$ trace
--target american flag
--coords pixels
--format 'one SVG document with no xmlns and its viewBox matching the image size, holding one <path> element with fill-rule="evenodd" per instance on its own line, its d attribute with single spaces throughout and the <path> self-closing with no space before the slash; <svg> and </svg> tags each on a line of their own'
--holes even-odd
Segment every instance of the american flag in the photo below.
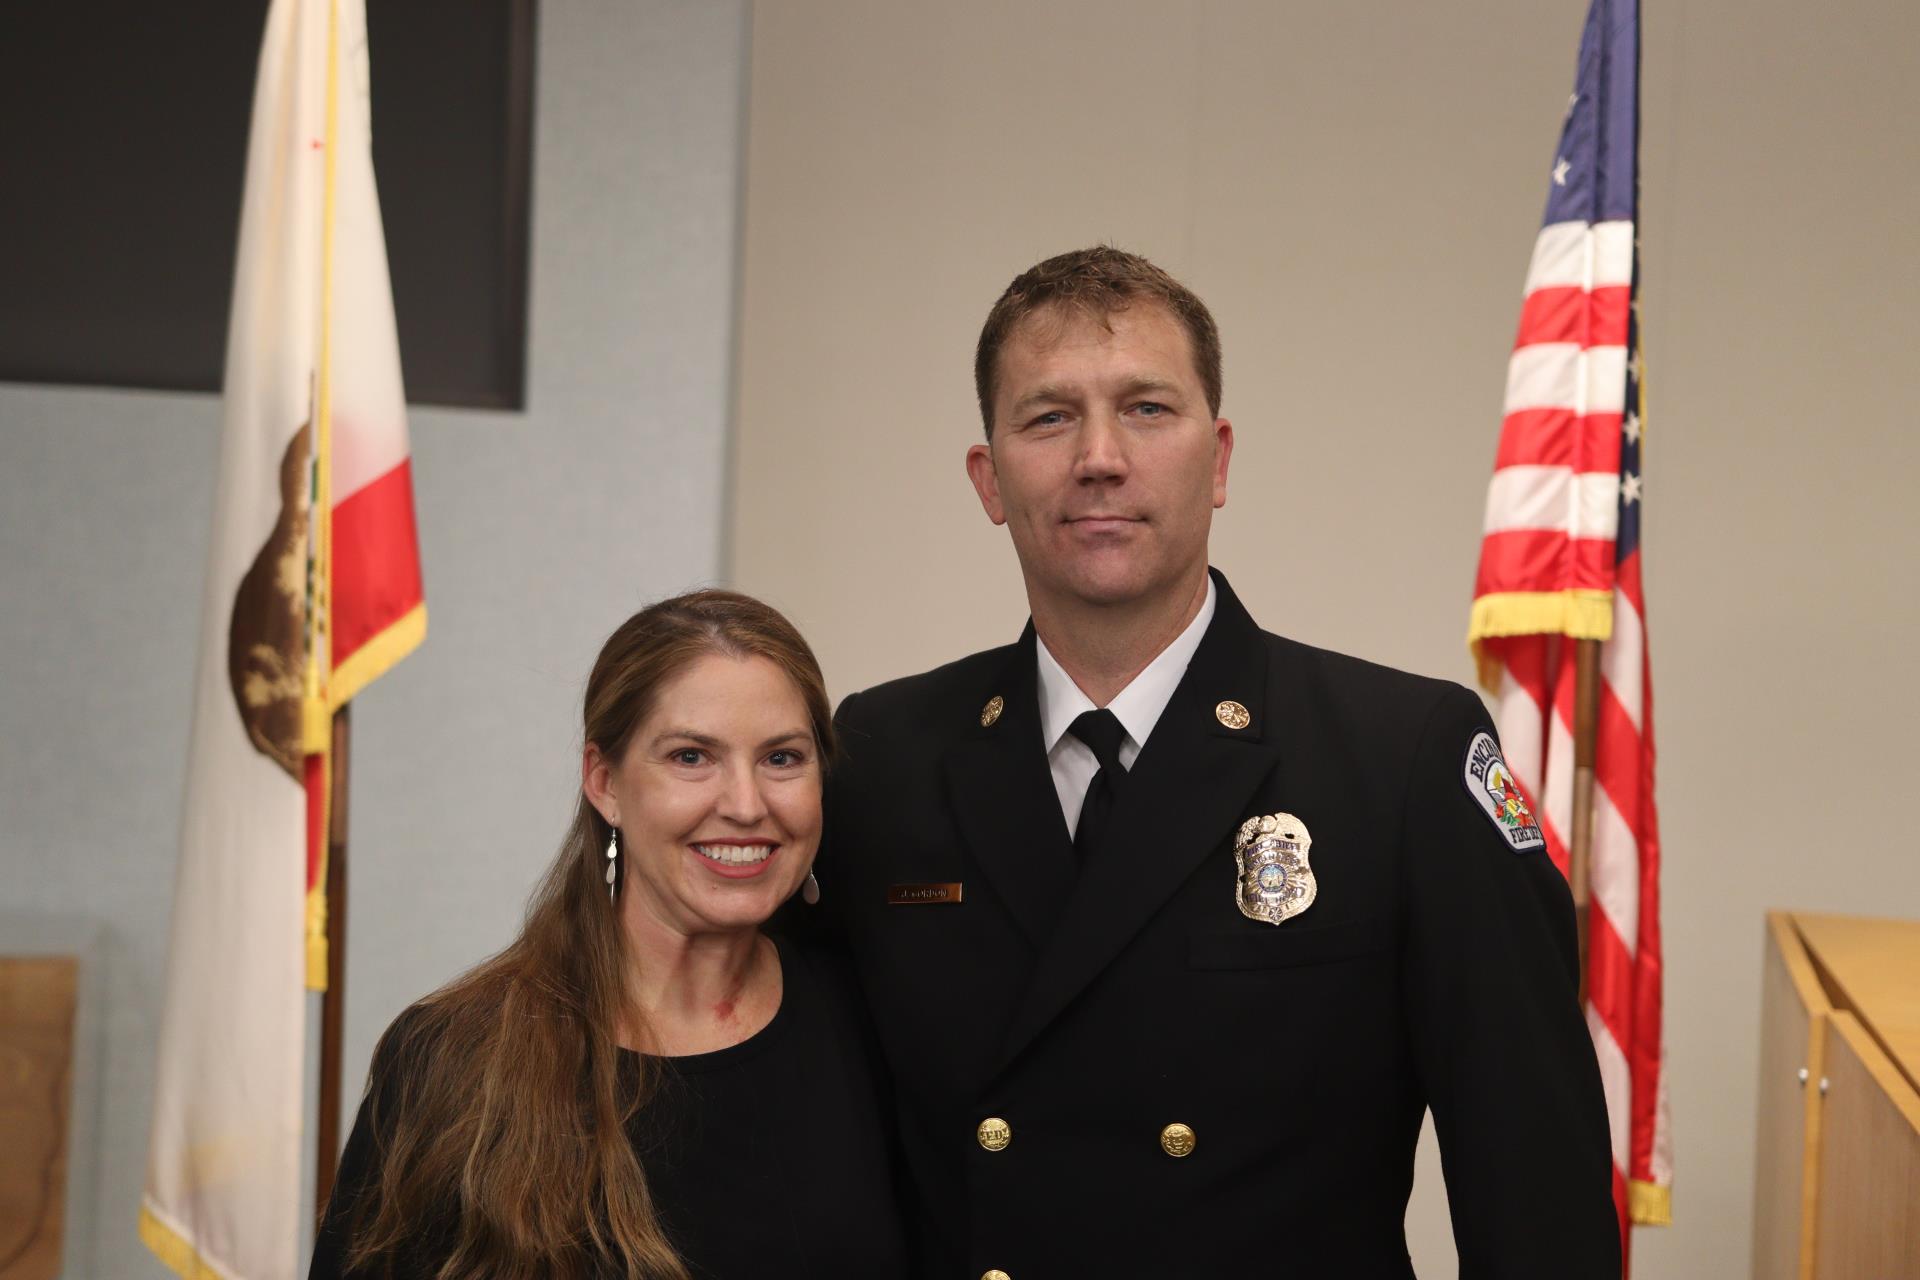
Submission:
<svg viewBox="0 0 1920 1280">
<path fill-rule="evenodd" d="M 1641 559 L 1643 397 L 1637 302 L 1638 0 L 1592 0 L 1580 48 L 1577 80 L 1553 164 L 1544 220 L 1535 245 L 1507 381 L 1504 421 L 1487 504 L 1469 636 L 1485 687 L 1494 695 L 1506 760 L 1541 815 L 1549 854 L 1568 871 L 1575 773 L 1573 726 L 1577 640 L 1601 640 L 1588 926 L 1586 1014 L 1607 1095 L 1624 1254 L 1628 1224 L 1670 1222 L 1671 1160 L 1664 1054 L 1652 691 L 1648 670 Z"/>
</svg>

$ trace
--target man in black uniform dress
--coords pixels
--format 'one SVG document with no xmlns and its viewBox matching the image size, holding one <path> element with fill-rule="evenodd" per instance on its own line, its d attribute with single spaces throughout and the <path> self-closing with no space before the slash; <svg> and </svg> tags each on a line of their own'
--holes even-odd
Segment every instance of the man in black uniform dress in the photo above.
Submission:
<svg viewBox="0 0 1920 1280">
<path fill-rule="evenodd" d="M 892 1073 L 929 1276 L 1037 1280 L 1071 1277 L 1411 1277 L 1403 1224 L 1423 1110 L 1437 1123 L 1462 1278 L 1618 1278 L 1620 1261 L 1603 1090 L 1578 1002 L 1571 896 L 1505 771 L 1483 704 L 1467 690 L 1302 645 L 1259 629 L 1206 558 L 1211 512 L 1224 504 L 1233 433 L 1220 408 L 1219 337 L 1200 299 L 1147 261 L 1104 247 L 1052 258 L 1015 279 L 988 317 L 975 368 L 988 442 L 971 447 L 966 466 L 988 516 L 1011 531 L 1033 618 L 1016 643 L 847 697 L 838 714 L 846 758 L 831 780 L 822 905 L 849 941 Z"/>
</svg>

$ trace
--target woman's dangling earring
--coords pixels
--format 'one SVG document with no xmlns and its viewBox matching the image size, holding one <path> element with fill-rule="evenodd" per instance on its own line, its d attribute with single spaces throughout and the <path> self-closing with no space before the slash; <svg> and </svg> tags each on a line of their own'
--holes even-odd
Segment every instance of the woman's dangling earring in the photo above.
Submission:
<svg viewBox="0 0 1920 1280">
<path fill-rule="evenodd" d="M 605 880 L 609 890 L 610 901 L 617 903 L 618 839 L 618 828 L 613 826 L 605 852 L 607 863 L 605 873 Z"/>
<path fill-rule="evenodd" d="M 808 906 L 815 905 L 820 901 L 820 888 L 815 874 L 810 870 L 803 884 L 801 891 L 801 897 Z"/>
</svg>

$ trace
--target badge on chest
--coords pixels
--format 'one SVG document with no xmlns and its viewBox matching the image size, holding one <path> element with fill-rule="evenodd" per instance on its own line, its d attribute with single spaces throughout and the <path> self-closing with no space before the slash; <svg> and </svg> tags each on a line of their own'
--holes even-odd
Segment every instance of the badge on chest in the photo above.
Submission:
<svg viewBox="0 0 1920 1280">
<path fill-rule="evenodd" d="M 1277 925 L 1305 911 L 1313 902 L 1318 890 L 1308 857 L 1311 839 L 1305 824 L 1295 816 L 1284 812 L 1249 818 L 1239 828 L 1235 841 L 1237 907 L 1245 917 Z"/>
</svg>

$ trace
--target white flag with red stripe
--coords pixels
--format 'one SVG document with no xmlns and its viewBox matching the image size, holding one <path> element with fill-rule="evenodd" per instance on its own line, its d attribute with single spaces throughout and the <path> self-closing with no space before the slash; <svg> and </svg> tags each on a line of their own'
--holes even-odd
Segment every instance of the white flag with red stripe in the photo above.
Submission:
<svg viewBox="0 0 1920 1280">
<path fill-rule="evenodd" d="M 1625 1257 L 1628 1224 L 1670 1222 L 1672 1166 L 1665 1077 L 1652 689 L 1648 673 L 1640 547 L 1642 400 L 1637 298 L 1638 0 L 1593 0 L 1580 50 L 1578 77 L 1554 163 L 1544 224 L 1537 238 L 1509 372 L 1502 432 L 1487 504 L 1470 631 L 1482 681 L 1494 696 L 1506 760 L 1542 821 L 1549 852 L 1564 873 L 1569 869 L 1575 783 L 1574 713 L 1576 641 L 1600 641 L 1587 944 L 1587 1018 L 1607 1095 Z"/>
<path fill-rule="evenodd" d="M 180 1275 L 265 1280 L 298 1274 L 306 994 L 326 979 L 324 887 L 331 714 L 423 639 L 425 626 L 398 346 L 372 162 L 365 0 L 272 0 L 259 58 L 225 367 L 222 446 L 202 627 L 147 1176 L 140 1216 L 141 1238 Z"/>
</svg>

